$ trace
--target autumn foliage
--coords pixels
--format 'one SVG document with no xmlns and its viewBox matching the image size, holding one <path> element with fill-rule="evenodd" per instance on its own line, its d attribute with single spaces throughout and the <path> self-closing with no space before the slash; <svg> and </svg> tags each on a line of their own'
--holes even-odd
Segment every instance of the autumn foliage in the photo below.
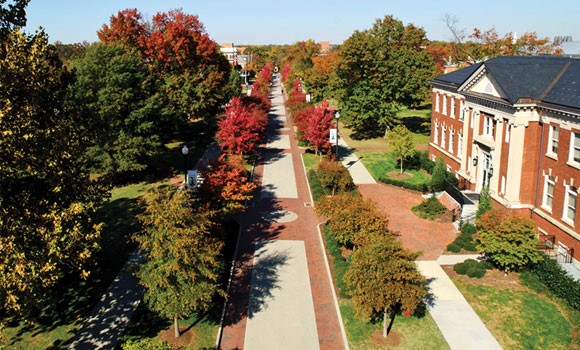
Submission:
<svg viewBox="0 0 580 350">
<path fill-rule="evenodd" d="M 206 168 L 200 171 L 200 176 L 203 180 L 198 190 L 198 194 L 202 200 L 227 215 L 237 214 L 245 209 L 245 201 L 250 200 L 255 189 L 256 185 L 250 181 L 242 158 L 238 156 L 228 155 L 224 154 L 214 162 L 210 163 Z"/>
<path fill-rule="evenodd" d="M 247 154 L 253 152 L 265 136 L 265 130 L 267 122 L 267 116 L 261 103 L 262 101 L 258 96 L 251 99 L 234 98 L 230 103 L 226 109 L 225 116 L 218 124 L 219 129 L 216 136 L 220 145 L 226 152 L 236 154 Z"/>
<path fill-rule="evenodd" d="M 314 148 L 317 153 L 330 153 L 331 147 L 329 140 L 329 132 L 333 118 L 333 113 L 328 107 L 328 102 L 324 100 L 324 102 L 316 106 L 309 117 L 309 124 L 306 130 L 306 139 Z"/>
</svg>

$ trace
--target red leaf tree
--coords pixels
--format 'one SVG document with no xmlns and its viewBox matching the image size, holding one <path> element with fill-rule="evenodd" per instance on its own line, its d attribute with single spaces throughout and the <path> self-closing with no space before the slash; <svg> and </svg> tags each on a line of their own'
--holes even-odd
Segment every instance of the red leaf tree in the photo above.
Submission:
<svg viewBox="0 0 580 350">
<path fill-rule="evenodd" d="M 203 180 L 198 190 L 198 193 L 202 201 L 209 203 L 213 207 L 221 211 L 226 215 L 235 215 L 245 210 L 244 201 L 251 199 L 256 185 L 249 180 L 248 175 L 241 157 L 231 155 L 227 156 L 224 154 L 217 159 L 217 161 L 211 163 L 205 168 L 200 170 L 200 175 Z"/>
<path fill-rule="evenodd" d="M 325 101 L 314 107 L 312 113 L 308 119 L 309 123 L 306 133 L 306 140 L 311 143 L 315 149 L 316 153 L 322 154 L 323 153 L 330 153 L 331 147 L 329 140 L 329 132 L 333 116 L 332 112 L 328 109 L 328 102 Z"/>
<path fill-rule="evenodd" d="M 314 112 L 314 106 L 308 105 L 296 111 L 293 116 L 293 122 L 297 129 L 297 136 L 298 140 L 303 141 L 308 141 L 307 137 L 307 133 L 310 125 L 310 117 Z"/>
<path fill-rule="evenodd" d="M 252 152 L 259 143 L 264 138 L 266 123 L 267 121 L 262 113 L 250 113 L 250 110 L 244 102 L 239 98 L 234 98 L 226 109 L 225 118 L 221 120 L 218 124 L 219 129 L 216 135 L 218 139 L 220 146 L 229 153 L 238 154 L 246 154 Z"/>
<path fill-rule="evenodd" d="M 110 17 L 110 25 L 104 24 L 97 34 L 100 40 L 105 43 L 112 44 L 124 45 L 128 47 L 137 49 L 139 52 L 144 53 L 147 39 L 147 31 L 146 26 L 142 19 L 141 15 L 137 9 L 125 9 Z"/>
</svg>

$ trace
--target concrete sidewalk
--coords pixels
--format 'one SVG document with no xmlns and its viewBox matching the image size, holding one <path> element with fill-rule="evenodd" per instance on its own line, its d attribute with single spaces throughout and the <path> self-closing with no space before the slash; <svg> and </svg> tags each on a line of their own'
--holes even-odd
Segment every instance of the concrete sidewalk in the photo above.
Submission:
<svg viewBox="0 0 580 350">
<path fill-rule="evenodd" d="M 462 350 L 465 349 L 477 349 L 481 350 L 494 349 L 503 349 L 500 345 L 489 331 L 475 312 L 441 267 L 436 261 L 417 261 L 418 270 L 428 279 L 430 290 L 435 299 L 429 307 L 430 313 L 450 347 L 452 349 Z"/>
<path fill-rule="evenodd" d="M 339 138 L 339 158 L 344 166 L 348 169 L 353 179 L 353 181 L 356 185 L 363 184 L 376 184 L 376 181 L 369 172 L 357 156 L 354 151 L 351 151 L 347 143 L 341 138 Z M 347 154 L 341 154 L 340 150 L 341 152 Z"/>
</svg>

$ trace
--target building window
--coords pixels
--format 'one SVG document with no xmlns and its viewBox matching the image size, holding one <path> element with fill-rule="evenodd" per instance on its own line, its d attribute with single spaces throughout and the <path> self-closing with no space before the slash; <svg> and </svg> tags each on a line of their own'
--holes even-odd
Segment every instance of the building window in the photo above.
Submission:
<svg viewBox="0 0 580 350">
<path fill-rule="evenodd" d="M 440 145 L 444 148 L 446 143 L 446 126 L 444 125 L 442 125 L 441 134 L 442 132 L 441 141 Z"/>
<path fill-rule="evenodd" d="M 495 134 L 495 121 L 493 116 L 486 115 L 484 118 L 484 127 L 483 134 L 486 136 L 491 137 L 493 138 Z"/>
<path fill-rule="evenodd" d="M 431 159 L 434 163 L 436 161 L 436 157 L 435 154 L 432 154 Z"/>
<path fill-rule="evenodd" d="M 464 121 L 465 114 L 467 110 L 464 108 L 464 104 L 463 101 L 461 101 L 459 109 L 460 107 L 459 121 Z"/>
<path fill-rule="evenodd" d="M 449 139 L 449 146 L 448 151 L 452 154 L 453 154 L 454 138 L 454 130 L 452 129 L 450 130 Z"/>
<path fill-rule="evenodd" d="M 564 213 L 563 220 L 573 225 L 574 224 L 576 208 L 577 192 L 577 188 L 572 186 L 566 185 L 566 193 L 564 207 Z"/>
<path fill-rule="evenodd" d="M 447 115 L 447 96 L 445 95 L 442 96 L 443 100 L 442 113 L 443 115 Z"/>
<path fill-rule="evenodd" d="M 434 127 L 434 141 L 433 139 L 434 144 L 438 144 L 439 134 L 439 123 L 436 121 L 435 120 Z"/>
<path fill-rule="evenodd" d="M 569 161 L 575 163 L 580 164 L 580 134 L 578 133 L 572 132 L 571 135 L 570 152 L 569 157 Z"/>
<path fill-rule="evenodd" d="M 475 113 L 472 108 L 469 109 L 470 121 L 470 126 L 472 130 L 474 128 L 475 120 Z"/>
<path fill-rule="evenodd" d="M 462 150 L 463 140 L 463 136 L 462 132 L 459 132 L 458 135 L 458 141 L 457 148 L 458 146 L 457 153 L 458 157 L 462 157 Z"/>
<path fill-rule="evenodd" d="M 512 125 L 509 125 L 506 120 L 505 126 L 506 124 L 505 138 L 505 142 L 508 143 L 509 143 L 510 139 L 510 137 Z"/>
<path fill-rule="evenodd" d="M 542 206 L 543 207 L 551 212 L 553 204 L 554 193 L 555 183 L 555 178 L 554 178 L 550 176 L 545 176 L 544 188 L 544 192 Z"/>
<path fill-rule="evenodd" d="M 450 116 L 451 118 L 455 118 L 455 106 L 456 102 L 454 97 L 451 97 L 451 103 Z"/>
<path fill-rule="evenodd" d="M 436 112 L 440 112 L 440 100 L 439 102 L 440 98 L 439 93 L 435 93 L 435 110 Z"/>
<path fill-rule="evenodd" d="M 559 141 L 559 127 L 557 126 L 551 125 L 549 129 L 549 133 L 548 154 L 557 157 Z"/>
</svg>

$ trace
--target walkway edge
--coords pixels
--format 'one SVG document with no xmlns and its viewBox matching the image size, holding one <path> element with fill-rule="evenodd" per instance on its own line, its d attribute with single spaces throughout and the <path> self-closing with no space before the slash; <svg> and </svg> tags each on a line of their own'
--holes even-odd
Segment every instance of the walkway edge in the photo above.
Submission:
<svg viewBox="0 0 580 350">
<path fill-rule="evenodd" d="M 344 344 L 345 350 L 349 350 L 349 345 L 340 310 L 337 297 L 336 291 L 334 287 L 333 278 L 330 268 L 326 252 L 324 241 L 322 237 L 322 233 L 320 229 L 320 225 L 325 223 L 323 221 L 317 225 L 318 236 L 320 243 L 329 280 L 336 311 L 338 318 Z M 309 194 L 313 210 L 314 208 L 314 202 L 311 190 L 308 176 L 304 162 L 303 157 L 301 153 L 300 159 L 301 158 L 302 165 L 308 187 Z"/>
</svg>

